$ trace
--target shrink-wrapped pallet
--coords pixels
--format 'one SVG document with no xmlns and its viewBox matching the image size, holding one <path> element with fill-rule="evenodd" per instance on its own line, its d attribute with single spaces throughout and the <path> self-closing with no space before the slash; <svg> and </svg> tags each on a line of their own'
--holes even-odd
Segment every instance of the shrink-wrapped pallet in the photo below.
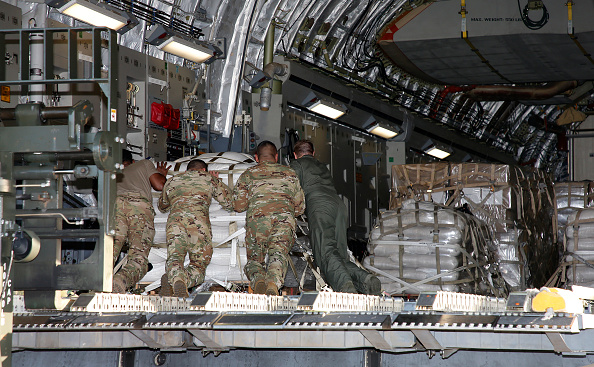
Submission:
<svg viewBox="0 0 594 367">
<path fill-rule="evenodd" d="M 554 191 L 556 207 L 559 218 L 559 224 L 567 224 L 567 215 L 574 213 L 579 209 L 587 208 L 594 200 L 594 184 L 590 181 L 581 181 L 579 182 L 559 182 L 554 184 Z"/>
<path fill-rule="evenodd" d="M 211 224 L 213 251 L 212 260 L 206 271 L 207 278 L 222 281 L 244 281 L 242 267 L 245 263 L 245 238 L 245 213 L 227 212 L 214 198 L 209 208 L 209 216 Z M 232 189 L 241 174 L 248 168 L 256 164 L 254 158 L 248 154 L 232 152 L 224 152 L 222 153 L 206 153 L 197 157 L 193 156 L 184 157 L 172 162 L 166 162 L 171 166 L 167 178 L 169 178 L 186 171 L 188 163 L 193 159 L 202 159 L 208 166 L 208 170 L 218 172 L 220 179 Z M 153 191 L 153 203 L 155 210 L 155 234 L 153 247 L 149 256 L 149 260 L 154 268 L 140 281 L 144 283 L 151 282 L 158 282 L 165 269 L 165 262 L 158 259 L 163 259 L 164 249 L 158 249 L 166 247 L 166 225 L 168 213 L 163 213 L 158 210 L 157 204 L 160 192 Z M 222 242 L 232 236 L 236 236 L 231 240 Z"/>
<path fill-rule="evenodd" d="M 409 198 L 414 198 L 419 201 L 429 201 L 440 202 L 433 199 L 432 195 L 437 195 L 441 197 L 445 197 L 445 192 L 449 186 L 449 167 L 448 163 L 430 163 L 426 164 L 392 165 L 392 187 L 390 201 L 390 209 L 394 209 L 400 206 L 401 202 Z"/>
<path fill-rule="evenodd" d="M 569 215 L 565 235 L 565 252 L 562 265 L 565 275 L 566 284 L 570 285 L 591 286 L 594 282 L 594 208 L 579 209 Z"/>
<path fill-rule="evenodd" d="M 577 210 L 589 207 L 594 199 L 594 184 L 590 181 L 582 181 L 578 182 L 560 182 L 554 184 L 555 208 L 555 215 L 557 223 L 558 239 L 561 241 L 564 235 L 569 216 L 577 211 Z"/>
<path fill-rule="evenodd" d="M 494 294 L 500 292 L 505 292 L 504 287 L 493 287 L 493 283 L 486 282 L 485 257 L 488 253 L 488 231 L 479 221 L 459 211 L 429 202 L 420 202 L 410 199 L 404 201 L 401 208 L 381 213 L 376 227 L 372 230 L 368 249 L 371 255 L 364 260 L 364 265 L 378 275 L 383 289 L 390 293 L 416 293 L 435 290 L 462 291 Z M 491 278 L 503 285 L 503 281 L 500 276 L 491 274 Z"/>
<path fill-rule="evenodd" d="M 537 169 L 525 168 L 502 164 L 464 163 L 443 163 L 439 166 L 425 165 L 401 165 L 392 167 L 393 182 L 392 195 L 391 209 L 400 208 L 404 199 L 413 198 L 418 200 L 430 198 L 433 202 L 450 207 L 462 209 L 487 225 L 492 233 L 493 242 L 491 248 L 494 253 L 493 257 L 501 266 L 509 285 L 514 289 L 523 289 L 529 285 L 542 286 L 556 269 L 558 261 L 558 247 L 556 243 L 556 237 L 552 183 L 549 175 Z M 437 177 L 436 182 L 428 182 L 432 177 Z"/>
<path fill-rule="evenodd" d="M 525 278 L 527 274 L 526 271 L 526 258 L 521 240 L 522 236 L 522 231 L 518 229 L 511 229 L 506 232 L 500 232 L 494 233 L 494 246 L 492 250 L 495 254 L 496 261 L 499 265 L 500 272 L 507 283 L 513 291 L 524 289 L 526 282 Z"/>
</svg>

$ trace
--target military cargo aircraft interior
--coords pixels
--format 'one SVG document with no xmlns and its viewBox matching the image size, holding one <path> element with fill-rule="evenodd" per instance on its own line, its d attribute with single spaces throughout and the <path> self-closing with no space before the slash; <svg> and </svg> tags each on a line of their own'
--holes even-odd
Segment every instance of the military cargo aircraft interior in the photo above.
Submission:
<svg viewBox="0 0 594 367">
<path fill-rule="evenodd" d="M 0 0 L 0 165 L 0 366 L 320 366 L 342 364 L 346 366 L 594 366 L 594 13 L 593 0 L 39 0 Z"/>
</svg>

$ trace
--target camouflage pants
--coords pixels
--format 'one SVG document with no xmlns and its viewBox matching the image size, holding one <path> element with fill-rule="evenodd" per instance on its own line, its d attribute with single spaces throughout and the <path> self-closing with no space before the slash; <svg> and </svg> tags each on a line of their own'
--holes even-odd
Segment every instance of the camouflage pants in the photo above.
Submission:
<svg viewBox="0 0 594 367">
<path fill-rule="evenodd" d="M 178 280 L 182 280 L 186 285 L 189 288 L 199 285 L 204 282 L 206 269 L 211 260 L 213 251 L 211 240 L 212 238 L 210 224 L 209 220 L 202 215 L 195 215 L 191 213 L 172 213 L 168 217 L 166 230 L 167 246 L 167 254 L 166 271 L 168 275 L 169 282 L 173 285 Z M 189 256 L 190 262 L 188 266 L 184 268 L 184 261 L 187 253 Z"/>
<path fill-rule="evenodd" d="M 247 262 L 244 268 L 244 272 L 250 281 L 252 288 L 255 286 L 255 282 L 261 279 L 274 282 L 279 289 L 283 286 L 288 264 L 288 254 L 294 242 L 295 224 L 295 220 L 294 216 L 288 213 L 282 213 L 280 214 L 273 214 L 262 217 L 248 217 L 246 223 L 246 242 Z M 265 264 L 266 255 L 268 255 L 268 265 Z"/>
<path fill-rule="evenodd" d="M 154 226 L 154 209 L 152 204 L 144 198 L 139 195 L 117 196 L 115 208 L 115 226 L 114 249 L 113 253 L 114 259 L 114 265 L 126 240 L 129 245 L 128 257 L 126 265 L 119 270 L 114 276 L 114 283 L 122 281 L 127 289 L 136 284 L 147 273 L 148 267 L 148 255 L 153 242 L 155 233 Z"/>
</svg>

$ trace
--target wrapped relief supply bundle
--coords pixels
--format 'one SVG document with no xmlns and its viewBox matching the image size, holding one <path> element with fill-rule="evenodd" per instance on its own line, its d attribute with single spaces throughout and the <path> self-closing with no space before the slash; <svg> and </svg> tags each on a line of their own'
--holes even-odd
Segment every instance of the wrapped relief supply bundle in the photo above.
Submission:
<svg viewBox="0 0 594 367">
<path fill-rule="evenodd" d="M 429 202 L 418 202 L 414 200 L 405 200 L 400 208 L 382 213 L 375 228 L 371 232 L 369 247 L 370 255 L 363 261 L 366 267 L 378 274 L 383 289 L 390 293 L 415 293 L 438 290 L 499 295 L 505 294 L 505 285 L 496 267 L 490 267 L 487 248 L 490 242 L 487 228 L 475 219 L 457 210 L 445 207 Z"/>
<path fill-rule="evenodd" d="M 432 201 L 441 204 L 445 204 L 443 201 L 449 188 L 449 163 L 437 163 L 398 165 L 392 165 L 392 186 L 390 200 L 390 209 L 395 209 L 401 206 L 402 201 L 408 199 L 413 198 L 419 201 Z M 436 201 L 434 195 L 439 198 Z"/>
<path fill-rule="evenodd" d="M 564 242 L 565 248 L 565 252 L 562 265 L 562 269 L 565 275 L 566 285 L 576 285 L 588 287 L 594 287 L 594 208 L 587 208 L 583 209 L 579 209 L 574 213 L 569 215 L 566 230 Z"/>
<path fill-rule="evenodd" d="M 208 267 L 206 273 L 207 278 L 222 283 L 233 281 L 245 281 L 242 267 L 246 263 L 245 242 L 245 213 L 228 212 L 222 208 L 220 204 L 213 199 L 209 209 L 212 234 L 213 253 L 211 263 Z M 181 158 L 174 162 L 167 162 L 171 167 L 168 173 L 168 178 L 186 171 L 187 165 L 192 159 L 201 159 L 207 164 L 209 171 L 217 171 L 220 179 L 232 189 L 241 174 L 248 168 L 256 164 L 254 158 L 248 154 L 232 152 L 223 152 L 221 153 L 206 153 L 197 157 L 191 156 Z M 146 290 L 154 289 L 160 286 L 160 279 L 165 270 L 166 250 L 166 224 L 168 213 L 161 213 L 158 209 L 157 204 L 160 192 L 153 191 L 153 202 L 155 210 L 155 235 L 153 247 L 149 256 L 149 262 L 153 265 L 153 269 L 140 281 L 144 283 L 152 283 Z"/>
<path fill-rule="evenodd" d="M 558 237 L 559 241 L 563 240 L 566 225 L 567 225 L 569 216 L 575 213 L 580 209 L 587 208 L 594 200 L 594 184 L 590 181 L 581 181 L 579 182 L 560 182 L 554 184 L 555 217 L 557 222 Z"/>
<path fill-rule="evenodd" d="M 442 163 L 438 166 L 434 164 L 392 166 L 392 199 L 390 204 L 391 210 L 400 207 L 400 203 L 407 198 L 431 200 L 436 203 L 454 208 L 461 208 L 487 225 L 491 233 L 493 241 L 491 248 L 494 252 L 492 258 L 497 261 L 508 284 L 514 290 L 524 289 L 530 284 L 542 287 L 557 267 L 558 251 L 553 221 L 554 209 L 552 183 L 548 175 L 538 170 L 500 164 L 470 163 Z M 437 178 L 435 182 L 428 182 L 432 178 Z"/>
</svg>

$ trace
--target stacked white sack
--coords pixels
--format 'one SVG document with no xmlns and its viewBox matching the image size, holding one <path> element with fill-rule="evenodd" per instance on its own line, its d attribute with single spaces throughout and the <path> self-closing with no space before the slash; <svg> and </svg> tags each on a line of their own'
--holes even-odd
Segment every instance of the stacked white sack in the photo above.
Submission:
<svg viewBox="0 0 594 367">
<path fill-rule="evenodd" d="M 244 278 L 241 267 L 245 264 L 246 259 L 245 254 L 245 213 L 226 212 L 217 201 L 213 199 L 209 209 L 212 233 L 213 253 L 211 264 L 207 269 L 207 278 L 230 281 L 242 281 Z M 190 161 L 197 158 L 207 163 L 209 171 L 217 171 L 221 180 L 232 188 L 242 173 L 248 168 L 256 164 L 254 158 L 248 154 L 232 152 L 223 152 L 221 153 L 206 153 L 197 157 L 191 156 L 181 158 L 173 162 L 167 162 L 171 167 L 168 173 L 168 179 L 177 174 L 185 172 Z M 148 261 L 153 265 L 153 269 L 140 282 L 153 282 L 159 279 L 164 272 L 165 263 L 157 260 L 163 257 L 159 255 L 163 250 L 154 247 L 166 247 L 166 225 L 168 213 L 161 213 L 158 209 L 157 204 L 160 192 L 153 191 L 153 203 L 155 210 L 155 233 L 154 244 Z M 239 246 L 240 257 L 235 256 L 237 249 L 233 251 L 234 256 L 230 256 L 232 246 Z M 233 241 L 221 242 L 233 235 L 236 236 Z M 217 248 L 218 244 L 223 245 Z"/>
<path fill-rule="evenodd" d="M 567 285 L 576 285 L 588 287 L 594 287 L 594 208 L 587 208 L 583 209 L 579 209 L 574 213 L 569 215 L 566 229 L 565 244 L 566 255 L 564 257 L 564 264 L 566 264 L 566 277 Z"/>
<path fill-rule="evenodd" d="M 513 229 L 508 229 L 504 232 L 497 232 L 493 233 L 495 246 L 494 247 L 495 256 L 499 265 L 499 269 L 507 284 L 513 288 L 511 289 L 522 289 L 524 283 L 525 285 L 525 261 L 526 255 L 522 252 L 522 248 L 519 243 L 519 237 L 522 231 L 514 227 Z"/>
<path fill-rule="evenodd" d="M 402 209 L 387 211 L 381 214 L 378 226 L 372 230 L 369 248 L 370 254 L 364 261 L 364 265 L 372 270 L 376 269 L 383 288 L 390 293 L 418 293 L 422 291 L 431 291 L 440 290 L 456 292 L 460 289 L 458 285 L 453 283 L 460 279 L 460 271 L 449 272 L 463 265 L 461 253 L 463 240 L 463 235 L 466 225 L 464 218 L 459 213 L 452 209 L 439 207 L 430 202 L 416 202 L 412 200 L 405 200 L 402 204 Z M 397 278 L 411 284 L 445 272 L 450 273 L 427 283 L 416 285 L 412 288 L 403 288 L 402 284 L 393 278 Z"/>
<path fill-rule="evenodd" d="M 226 247 L 224 248 L 214 248 L 213 255 L 211 261 L 206 271 L 206 281 L 215 281 L 221 284 L 234 281 L 242 281 L 246 279 L 243 273 L 243 267 L 247 260 L 245 247 L 238 247 L 238 252 L 234 254 L 232 248 Z M 151 290 L 159 286 L 160 279 L 164 272 L 167 253 L 165 248 L 152 248 L 149 254 L 149 262 L 153 265 L 153 269 L 145 275 L 141 282 L 146 283 L 156 284 Z M 185 266 L 189 264 L 189 259 L 186 255 Z"/>
<path fill-rule="evenodd" d="M 493 242 L 491 248 L 494 253 L 488 257 L 501 260 L 496 264 L 502 272 L 507 283 L 514 290 L 523 290 L 528 283 L 543 284 L 558 267 L 558 253 L 554 215 L 553 187 L 550 177 L 544 172 L 535 169 L 499 164 L 469 163 L 433 163 L 428 164 L 394 165 L 392 169 L 392 189 L 390 209 L 397 209 L 405 198 L 423 199 L 451 207 L 462 208 L 489 226 L 491 230 Z"/>
<path fill-rule="evenodd" d="M 558 234 L 558 240 L 562 242 L 570 214 L 574 214 L 580 209 L 587 208 L 594 200 L 594 184 L 590 181 L 581 181 L 579 182 L 562 182 L 554 184 L 555 204 L 557 224 Z"/>
</svg>

